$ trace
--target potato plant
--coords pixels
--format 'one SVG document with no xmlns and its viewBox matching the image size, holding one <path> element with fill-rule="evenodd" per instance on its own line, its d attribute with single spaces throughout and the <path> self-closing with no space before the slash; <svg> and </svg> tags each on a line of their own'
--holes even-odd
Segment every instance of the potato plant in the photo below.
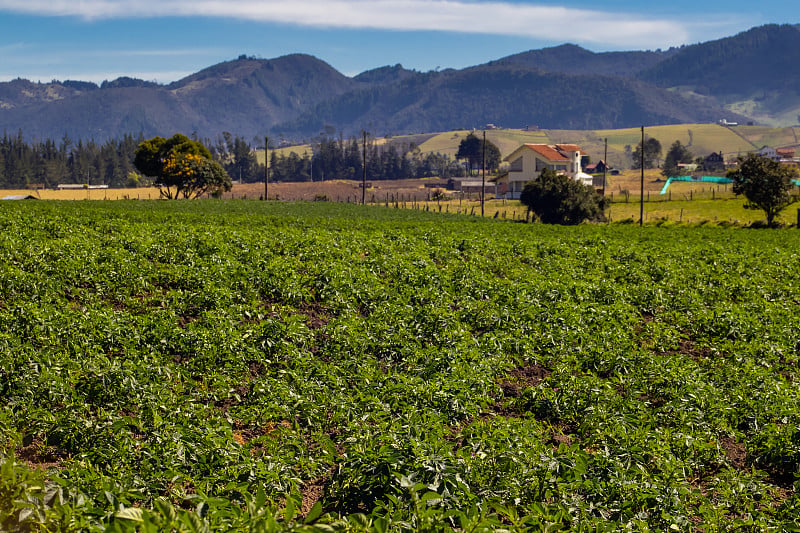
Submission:
<svg viewBox="0 0 800 533">
<path fill-rule="evenodd" d="M 792 230 L 608 226 L 553 227 L 372 207 L 232 201 L 2 204 L 0 218 L 0 529 L 10 531 L 734 531 L 799 531 L 800 408 L 798 402 L 800 235 Z"/>
</svg>

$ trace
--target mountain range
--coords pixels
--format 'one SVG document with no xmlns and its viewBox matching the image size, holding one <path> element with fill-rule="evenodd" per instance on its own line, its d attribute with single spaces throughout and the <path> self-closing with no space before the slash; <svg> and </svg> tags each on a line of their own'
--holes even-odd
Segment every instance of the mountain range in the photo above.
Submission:
<svg viewBox="0 0 800 533">
<path fill-rule="evenodd" d="M 727 38 L 667 50 L 595 53 L 571 44 L 525 52 L 464 69 L 421 72 L 405 69 L 400 65 L 380 67 L 349 78 L 314 56 L 297 54 L 266 60 L 243 56 L 210 67 L 166 86 L 128 77 L 98 84 L 76 81 L 37 83 L 21 79 L 0 83 L 0 130 L 39 139 L 64 137 L 101 141 L 129 134 L 169 136 L 176 132 L 213 139 L 225 131 L 250 139 L 267 135 L 300 141 L 323 133 L 351 135 L 364 129 L 377 136 L 483 127 L 488 123 L 517 128 L 531 126 L 552 129 L 607 129 L 659 124 L 735 121 L 786 127 L 800 121 L 800 25 L 766 25 Z"/>
</svg>

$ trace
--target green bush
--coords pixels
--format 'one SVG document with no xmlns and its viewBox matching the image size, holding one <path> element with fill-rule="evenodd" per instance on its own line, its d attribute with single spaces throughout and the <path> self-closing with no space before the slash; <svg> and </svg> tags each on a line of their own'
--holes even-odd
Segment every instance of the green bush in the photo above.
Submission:
<svg viewBox="0 0 800 533">
<path fill-rule="evenodd" d="M 539 178 L 526 184 L 519 199 L 542 223 L 569 225 L 579 224 L 585 221 L 605 221 L 604 212 L 606 200 L 590 187 L 582 184 L 566 176 L 558 174 L 554 170 L 544 169 Z"/>
</svg>

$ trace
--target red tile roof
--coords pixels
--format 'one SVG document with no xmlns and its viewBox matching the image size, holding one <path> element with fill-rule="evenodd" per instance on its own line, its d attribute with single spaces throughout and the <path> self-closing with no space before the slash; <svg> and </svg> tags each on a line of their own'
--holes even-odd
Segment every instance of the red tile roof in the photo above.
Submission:
<svg viewBox="0 0 800 533">
<path fill-rule="evenodd" d="M 563 155 L 552 146 L 543 144 L 525 144 L 525 146 L 535 151 L 550 161 L 568 161 L 571 160 Z"/>
<path fill-rule="evenodd" d="M 575 151 L 582 152 L 581 148 L 577 145 L 575 144 L 557 144 L 556 149 L 562 152 L 573 152 Z"/>
</svg>

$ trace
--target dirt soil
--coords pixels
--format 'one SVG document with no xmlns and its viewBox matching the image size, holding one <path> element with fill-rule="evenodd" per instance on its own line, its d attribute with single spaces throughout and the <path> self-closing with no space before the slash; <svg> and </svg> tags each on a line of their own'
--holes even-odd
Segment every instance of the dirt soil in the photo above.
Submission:
<svg viewBox="0 0 800 533">
<path fill-rule="evenodd" d="M 361 199 L 361 182 L 345 180 L 332 180 L 319 182 L 282 182 L 270 183 L 268 187 L 268 195 L 270 199 L 289 200 L 306 200 L 325 199 L 332 201 L 359 203 Z M 424 200 L 437 188 L 444 188 L 447 180 L 433 179 L 408 179 L 404 180 L 379 180 L 367 182 L 366 202 L 385 202 L 388 194 L 389 202 L 395 198 L 401 201 Z M 235 184 L 231 192 L 223 195 L 227 198 L 248 198 L 252 199 L 263 198 L 265 188 L 263 183 L 254 183 L 250 184 Z"/>
</svg>

